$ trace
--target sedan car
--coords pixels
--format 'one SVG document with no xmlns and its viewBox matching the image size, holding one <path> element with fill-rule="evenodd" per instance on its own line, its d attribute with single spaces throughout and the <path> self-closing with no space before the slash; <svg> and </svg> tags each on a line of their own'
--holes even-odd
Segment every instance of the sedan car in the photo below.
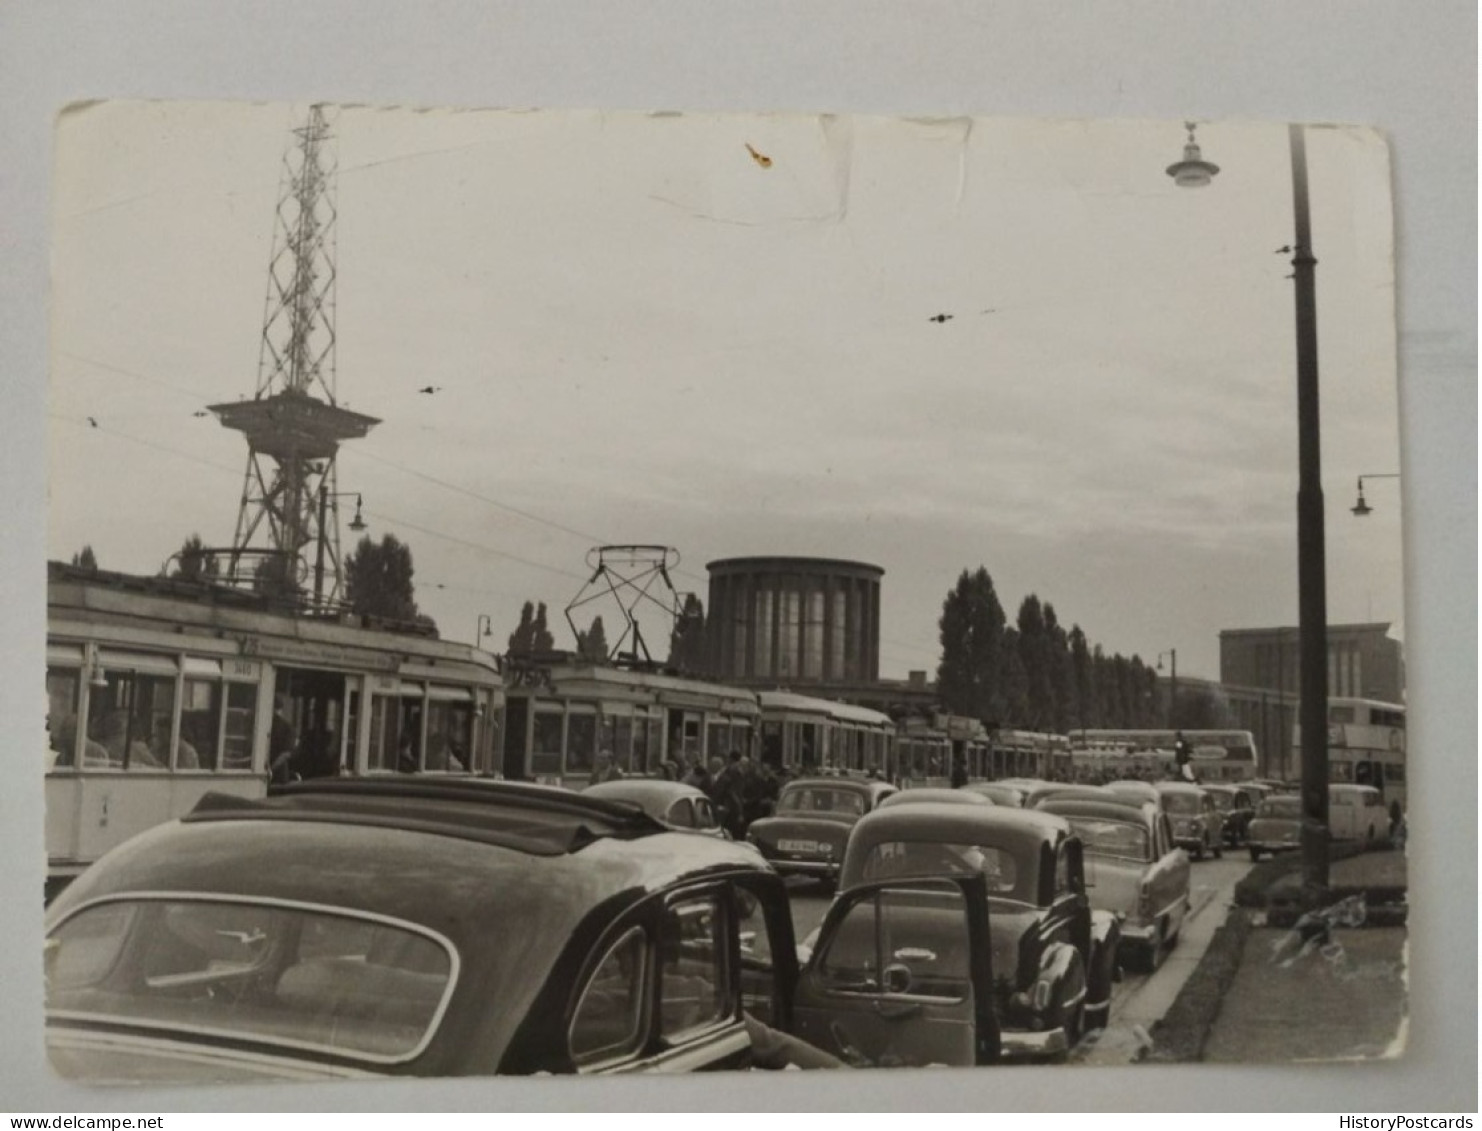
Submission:
<svg viewBox="0 0 1482 1131">
<path fill-rule="evenodd" d="M 1108 782 L 1104 788 L 1123 796 L 1134 800 L 1139 803 L 1150 802 L 1161 807 L 1162 801 L 1156 785 L 1150 782 L 1134 779 L 1122 779 Z"/>
<path fill-rule="evenodd" d="M 1255 813 L 1257 793 L 1243 785 L 1225 784 L 1208 784 L 1203 787 L 1212 799 L 1216 808 L 1220 811 L 1225 843 L 1232 847 L 1238 847 L 1245 842 L 1247 828 Z"/>
<path fill-rule="evenodd" d="M 1013 808 L 1024 808 L 1026 791 L 1006 782 L 975 782 L 964 786 L 963 790 L 981 794 L 997 805 Z"/>
<path fill-rule="evenodd" d="M 877 808 L 893 807 L 904 804 L 913 804 L 925 802 L 949 804 L 990 805 L 995 804 L 990 798 L 980 792 L 964 788 L 959 789 L 943 788 L 912 788 L 893 793 L 885 797 L 878 803 Z"/>
<path fill-rule="evenodd" d="M 604 800 L 634 805 L 669 829 L 724 838 L 728 835 L 716 819 L 710 799 L 701 789 L 679 782 L 658 779 L 624 778 L 600 783 L 586 787 L 582 794 Z"/>
<path fill-rule="evenodd" d="M 1274 855 L 1300 849 L 1302 816 L 1300 796 L 1294 794 L 1277 794 L 1259 803 L 1254 816 L 1247 827 L 1247 847 L 1252 861 L 1259 861 L 1264 854 Z"/>
<path fill-rule="evenodd" d="M 896 792 L 896 787 L 879 780 L 826 777 L 793 780 L 782 788 L 774 816 L 755 820 L 748 830 L 746 840 L 755 845 L 780 874 L 812 876 L 832 885 L 838 875 L 850 830 L 859 819 L 876 808 L 884 798 Z"/>
<path fill-rule="evenodd" d="M 325 779 L 285 786 L 259 801 L 208 794 L 194 812 L 124 843 L 83 874 L 48 908 L 45 950 L 47 1045 L 59 1074 L 91 1083 L 227 1083 L 393 1076 L 674 1071 L 793 1064 L 981 1064 L 998 1058 L 985 885 L 980 878 L 948 882 L 924 897 L 917 885 L 867 884 L 841 904 L 818 940 L 821 960 L 800 975 L 783 881 L 751 850 L 724 840 L 670 832 L 634 807 L 518 782 Z M 766 946 L 743 949 L 740 927 L 751 919 Z"/>
<path fill-rule="evenodd" d="M 1221 817 L 1210 794 L 1200 786 L 1181 782 L 1159 782 L 1157 787 L 1162 809 L 1169 817 L 1176 844 L 1190 851 L 1196 860 L 1202 860 L 1207 853 L 1219 859 L 1223 854 L 1224 833 Z"/>
<path fill-rule="evenodd" d="M 1062 1055 L 1076 1044 L 1086 1027 L 1104 1027 L 1108 1017 L 1119 935 L 1115 917 L 1091 908 L 1085 888 L 1081 844 L 1064 819 L 1046 813 L 997 807 L 924 803 L 886 808 L 861 819 L 851 833 L 840 877 L 840 900 L 867 884 L 889 881 L 922 881 L 941 877 L 980 876 L 986 878 L 996 1009 L 1004 1055 Z"/>
<path fill-rule="evenodd" d="M 1050 799 L 1040 809 L 1066 819 L 1082 842 L 1087 889 L 1092 907 L 1116 915 L 1120 925 L 1119 961 L 1128 969 L 1139 968 L 1150 973 L 1157 969 L 1166 953 L 1177 940 L 1190 905 L 1190 863 L 1186 852 L 1175 846 L 1167 815 L 1150 803 L 1141 806 L 1084 799 Z"/>
</svg>

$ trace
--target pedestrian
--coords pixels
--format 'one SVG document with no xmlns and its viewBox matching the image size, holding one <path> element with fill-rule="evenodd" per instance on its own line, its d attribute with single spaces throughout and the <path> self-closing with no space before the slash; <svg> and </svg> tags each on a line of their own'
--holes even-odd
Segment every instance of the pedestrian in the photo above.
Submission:
<svg viewBox="0 0 1482 1131">
<path fill-rule="evenodd" d="M 597 784 L 603 782 L 621 779 L 625 776 L 621 768 L 616 765 L 611 751 L 604 748 L 598 753 L 593 771 L 590 777 L 589 784 Z"/>
</svg>

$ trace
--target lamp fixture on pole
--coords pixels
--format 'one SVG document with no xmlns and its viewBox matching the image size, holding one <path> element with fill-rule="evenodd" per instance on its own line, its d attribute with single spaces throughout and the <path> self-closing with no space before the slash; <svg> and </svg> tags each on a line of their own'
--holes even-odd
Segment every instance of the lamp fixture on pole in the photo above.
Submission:
<svg viewBox="0 0 1482 1131">
<path fill-rule="evenodd" d="M 477 620 L 476 634 L 474 643 L 475 647 L 481 646 L 482 640 L 493 635 L 492 628 L 492 617 L 488 614 L 479 614 Z"/>
<path fill-rule="evenodd" d="M 1358 517 L 1364 517 L 1372 512 L 1372 508 L 1367 505 L 1363 490 L 1363 484 L 1366 479 L 1391 478 L 1400 478 L 1400 473 L 1366 473 L 1358 477 L 1357 490 L 1357 502 L 1351 510 L 1352 514 Z"/>
<path fill-rule="evenodd" d="M 327 486 L 321 486 L 319 492 L 318 535 L 316 549 L 315 584 L 315 606 L 319 608 L 323 603 L 326 544 L 328 535 L 327 520 L 328 505 L 331 499 L 354 497 L 356 501 L 356 513 L 349 525 L 350 530 L 358 533 L 367 529 L 368 525 L 362 517 L 363 500 L 361 494 L 353 492 L 330 492 Z M 338 538 L 336 534 L 336 547 L 338 547 Z"/>
<path fill-rule="evenodd" d="M 1157 671 L 1163 671 L 1163 656 L 1169 657 L 1170 663 L 1170 683 L 1168 717 L 1169 728 L 1177 727 L 1176 703 L 1177 689 L 1177 654 L 1176 649 L 1171 649 L 1165 652 L 1159 652 L 1157 660 Z"/>
<path fill-rule="evenodd" d="M 1299 452 L 1298 518 L 1301 766 L 1302 833 L 1301 838 L 1304 897 L 1313 907 L 1327 895 L 1328 868 L 1327 630 L 1324 509 L 1321 476 L 1318 351 L 1315 287 L 1315 260 L 1312 247 L 1305 128 L 1294 122 L 1288 126 L 1295 236 L 1292 246 L 1296 336 Z M 1193 138 L 1193 123 L 1186 123 L 1190 133 L 1183 160 L 1168 167 L 1167 172 L 1181 188 L 1207 186 L 1218 168 L 1205 162 Z"/>
</svg>

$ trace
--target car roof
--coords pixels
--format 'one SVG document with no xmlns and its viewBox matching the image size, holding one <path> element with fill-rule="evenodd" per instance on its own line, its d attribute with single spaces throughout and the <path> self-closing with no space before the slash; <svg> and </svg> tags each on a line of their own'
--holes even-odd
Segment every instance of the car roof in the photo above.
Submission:
<svg viewBox="0 0 1482 1131">
<path fill-rule="evenodd" d="M 941 842 L 972 841 L 992 833 L 993 841 L 1026 846 L 1060 838 L 1069 832 L 1069 827 L 1063 819 L 1042 811 L 987 805 L 970 805 L 923 802 L 915 805 L 896 805 L 877 809 L 860 819 L 850 836 L 849 849 L 853 849 L 856 842 L 881 841 L 903 836 Z"/>
<path fill-rule="evenodd" d="M 1193 783 L 1168 781 L 1156 783 L 1155 788 L 1161 793 L 1204 793 L 1204 787 Z"/>
<path fill-rule="evenodd" d="M 902 790 L 895 792 L 880 802 L 881 806 L 894 808 L 907 804 L 917 804 L 930 803 L 934 804 L 990 806 L 994 804 L 990 797 L 976 791 L 928 787 Z"/>
<path fill-rule="evenodd" d="M 1117 821 L 1145 826 L 1152 822 L 1153 816 L 1150 802 L 1147 806 L 1130 804 L 1126 802 L 1073 798 L 1051 798 L 1044 801 L 1039 811 L 1065 817 L 1083 817 Z"/>
<path fill-rule="evenodd" d="M 682 782 L 660 779 L 638 778 L 624 778 L 606 781 L 585 787 L 581 792 L 583 796 L 621 802 L 666 805 L 680 798 L 709 799 L 701 789 Z"/>
<path fill-rule="evenodd" d="M 890 783 L 874 779 L 826 776 L 791 779 L 782 786 L 782 793 L 805 788 L 842 788 L 871 793 L 896 789 Z"/>
<path fill-rule="evenodd" d="M 1037 791 L 1038 798 L 1037 805 L 1041 806 L 1055 800 L 1076 798 L 1081 799 L 1100 800 L 1115 804 L 1130 805 L 1137 803 L 1128 799 L 1128 794 L 1120 794 L 1105 787 L 1083 784 L 1061 784 L 1045 790 Z"/>
</svg>

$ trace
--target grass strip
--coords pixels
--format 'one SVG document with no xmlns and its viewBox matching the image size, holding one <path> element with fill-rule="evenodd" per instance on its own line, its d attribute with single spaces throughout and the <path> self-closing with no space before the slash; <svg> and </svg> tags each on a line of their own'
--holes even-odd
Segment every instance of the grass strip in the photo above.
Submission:
<svg viewBox="0 0 1482 1131">
<path fill-rule="evenodd" d="M 1208 948 L 1163 1019 L 1154 1025 L 1150 1033 L 1154 1044 L 1143 1061 L 1161 1063 L 1198 1061 L 1225 996 L 1233 983 L 1241 961 L 1246 941 L 1252 929 L 1251 916 L 1237 907 L 1232 908 L 1225 922 L 1214 934 Z"/>
</svg>

